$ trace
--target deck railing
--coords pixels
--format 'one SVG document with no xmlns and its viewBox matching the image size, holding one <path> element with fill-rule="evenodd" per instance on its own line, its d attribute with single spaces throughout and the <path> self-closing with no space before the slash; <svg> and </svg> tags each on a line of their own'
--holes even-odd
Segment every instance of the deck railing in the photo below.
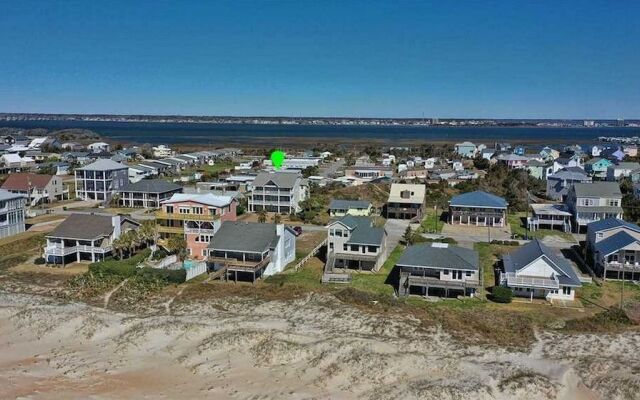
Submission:
<svg viewBox="0 0 640 400">
<path fill-rule="evenodd" d="M 507 286 L 512 287 L 523 287 L 559 289 L 559 281 L 555 278 L 541 278 L 525 276 L 519 276 L 512 272 L 505 274 L 507 281 Z"/>
</svg>

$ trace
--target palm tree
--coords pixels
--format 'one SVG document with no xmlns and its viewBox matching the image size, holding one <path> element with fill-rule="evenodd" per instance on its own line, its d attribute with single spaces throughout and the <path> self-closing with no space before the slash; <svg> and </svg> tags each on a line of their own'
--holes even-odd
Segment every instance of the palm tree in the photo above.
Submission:
<svg viewBox="0 0 640 400">
<path fill-rule="evenodd" d="M 148 246 L 150 242 L 153 248 L 155 248 L 157 240 L 159 235 L 158 228 L 157 224 L 155 220 L 145 220 L 141 225 L 138 231 L 140 238 L 144 244 Z"/>
<path fill-rule="evenodd" d="M 112 249 L 118 253 L 118 258 L 121 260 L 123 257 L 123 250 L 125 246 L 120 238 L 117 238 L 112 241 Z"/>
<path fill-rule="evenodd" d="M 258 222 L 261 223 L 265 223 L 267 219 L 267 215 L 265 210 L 260 210 L 258 213 Z"/>
<path fill-rule="evenodd" d="M 276 213 L 273 217 L 273 223 L 276 224 L 280 224 L 282 221 L 282 217 L 281 215 Z"/>
<path fill-rule="evenodd" d="M 183 235 L 174 235 L 176 236 L 171 236 L 168 240 L 167 244 L 167 248 L 173 253 L 177 255 L 182 262 L 186 258 L 187 254 L 187 244 L 185 239 Z"/>
</svg>

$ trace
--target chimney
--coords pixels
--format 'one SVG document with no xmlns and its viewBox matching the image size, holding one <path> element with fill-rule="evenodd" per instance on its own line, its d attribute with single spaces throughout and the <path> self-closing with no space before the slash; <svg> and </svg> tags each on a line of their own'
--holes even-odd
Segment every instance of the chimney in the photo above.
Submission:
<svg viewBox="0 0 640 400">
<path fill-rule="evenodd" d="M 121 220 L 119 215 L 116 215 L 112 216 L 113 236 L 115 238 L 119 238 L 121 234 Z"/>
</svg>

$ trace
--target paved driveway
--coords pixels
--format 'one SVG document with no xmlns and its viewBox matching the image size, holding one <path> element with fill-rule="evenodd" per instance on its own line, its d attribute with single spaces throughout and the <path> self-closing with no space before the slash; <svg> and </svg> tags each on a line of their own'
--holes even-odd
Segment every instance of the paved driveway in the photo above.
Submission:
<svg viewBox="0 0 640 400">
<path fill-rule="evenodd" d="M 388 234 L 387 241 L 387 248 L 391 251 L 397 246 L 400 240 L 404 234 L 406 229 L 409 224 L 409 220 L 388 219 L 385 224 L 385 228 Z"/>
</svg>

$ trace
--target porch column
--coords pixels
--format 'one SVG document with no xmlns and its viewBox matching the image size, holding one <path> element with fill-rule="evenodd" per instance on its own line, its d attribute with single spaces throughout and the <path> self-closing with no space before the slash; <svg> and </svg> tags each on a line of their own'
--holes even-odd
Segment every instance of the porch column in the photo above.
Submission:
<svg viewBox="0 0 640 400">
<path fill-rule="evenodd" d="M 94 240 L 92 240 L 91 243 L 92 250 L 91 251 L 92 262 L 95 262 L 95 253 L 94 249 L 95 245 Z"/>
<path fill-rule="evenodd" d="M 80 252 L 77 248 L 77 247 L 76 247 L 76 255 L 77 262 L 80 262 Z M 79 246 L 79 241 L 76 241 L 76 245 L 77 246 L 78 246 Z"/>
</svg>

